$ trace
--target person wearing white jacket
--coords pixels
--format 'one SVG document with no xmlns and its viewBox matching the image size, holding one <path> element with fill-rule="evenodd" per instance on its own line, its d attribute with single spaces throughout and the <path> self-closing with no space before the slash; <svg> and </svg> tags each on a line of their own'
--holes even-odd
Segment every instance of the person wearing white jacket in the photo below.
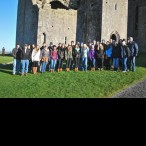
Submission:
<svg viewBox="0 0 146 146">
<path fill-rule="evenodd" d="M 33 49 L 31 58 L 32 60 L 32 68 L 33 74 L 37 74 L 38 66 L 39 61 L 40 63 L 41 57 L 41 52 L 39 46 L 38 46 Z"/>
</svg>

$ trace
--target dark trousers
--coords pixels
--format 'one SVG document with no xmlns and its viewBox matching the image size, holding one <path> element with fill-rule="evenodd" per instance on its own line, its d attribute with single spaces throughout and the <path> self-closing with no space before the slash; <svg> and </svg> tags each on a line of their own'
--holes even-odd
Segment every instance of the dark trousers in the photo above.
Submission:
<svg viewBox="0 0 146 146">
<path fill-rule="evenodd" d="M 80 58 L 75 58 L 75 68 L 79 68 L 80 64 Z"/>
<path fill-rule="evenodd" d="M 69 58 L 67 59 L 66 68 L 70 68 L 71 70 L 72 58 Z"/>
<path fill-rule="evenodd" d="M 104 62 L 104 58 L 98 58 L 98 68 L 101 68 L 99 69 L 103 68 Z"/>
<path fill-rule="evenodd" d="M 58 69 L 61 68 L 63 68 L 63 59 L 59 59 L 58 62 Z"/>
<path fill-rule="evenodd" d="M 111 58 L 109 56 L 106 60 L 105 58 L 105 66 L 107 70 L 110 70 L 111 68 Z"/>
<path fill-rule="evenodd" d="M 71 62 L 71 69 L 74 69 L 76 64 L 76 58 L 73 58 Z"/>
</svg>

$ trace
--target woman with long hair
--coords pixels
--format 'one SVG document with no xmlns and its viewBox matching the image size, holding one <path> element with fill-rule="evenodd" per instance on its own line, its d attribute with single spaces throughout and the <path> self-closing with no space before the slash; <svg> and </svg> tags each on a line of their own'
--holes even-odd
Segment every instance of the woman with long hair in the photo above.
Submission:
<svg viewBox="0 0 146 146">
<path fill-rule="evenodd" d="M 80 62 L 81 50 L 78 44 L 77 44 L 75 48 L 75 72 L 77 72 L 79 68 Z"/>
<path fill-rule="evenodd" d="M 66 71 L 69 72 L 71 68 L 72 59 L 73 59 L 72 53 L 73 49 L 72 51 L 72 46 L 70 44 L 66 50 L 65 55 L 65 57 L 67 61 L 66 67 Z"/>
<path fill-rule="evenodd" d="M 41 59 L 41 54 L 40 47 L 38 46 L 34 48 L 32 52 L 31 58 L 32 62 L 32 70 L 33 74 L 37 74 L 37 73 L 39 62 Z"/>
</svg>

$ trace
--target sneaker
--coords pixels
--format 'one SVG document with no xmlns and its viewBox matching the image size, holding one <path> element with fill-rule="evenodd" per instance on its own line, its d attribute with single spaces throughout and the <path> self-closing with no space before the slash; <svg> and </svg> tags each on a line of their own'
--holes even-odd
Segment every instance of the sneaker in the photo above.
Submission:
<svg viewBox="0 0 146 146">
<path fill-rule="evenodd" d="M 121 71 L 124 73 L 126 73 L 126 71 Z"/>
<path fill-rule="evenodd" d="M 25 76 L 23 75 L 25 74 L 21 74 L 21 77 Z"/>
</svg>

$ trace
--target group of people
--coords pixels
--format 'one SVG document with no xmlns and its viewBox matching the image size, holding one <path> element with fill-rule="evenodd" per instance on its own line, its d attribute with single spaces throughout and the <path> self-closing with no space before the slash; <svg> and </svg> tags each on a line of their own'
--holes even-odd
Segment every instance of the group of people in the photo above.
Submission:
<svg viewBox="0 0 146 146">
<path fill-rule="evenodd" d="M 106 70 L 111 70 L 111 67 L 113 67 L 113 71 L 117 72 L 119 68 L 120 69 L 124 72 L 131 71 L 135 72 L 136 68 L 135 64 L 139 49 L 137 43 L 133 40 L 132 36 L 126 40 L 124 39 L 117 42 L 116 41 L 111 39 L 110 41 L 105 42 L 105 40 L 102 40 L 102 42 L 98 42 L 94 41 L 91 43 L 90 41 L 88 44 L 80 43 L 79 42 L 76 44 L 72 41 L 70 45 L 61 44 L 61 43 L 57 46 L 52 44 L 51 42 L 49 46 L 47 46 L 45 42 L 42 47 L 37 46 L 33 45 L 29 45 L 25 44 L 24 47 L 20 47 L 20 45 L 18 45 L 13 49 L 12 54 L 14 58 L 13 69 L 13 75 L 21 73 L 22 76 L 27 75 L 29 71 L 36 75 L 39 70 L 42 74 L 48 70 L 52 73 L 56 71 L 61 72 L 65 69 L 68 73 L 70 70 L 74 70 L 76 72 L 80 70 L 83 71 L 91 70 L 92 71 L 99 70 L 101 71 L 105 69 Z"/>
</svg>

